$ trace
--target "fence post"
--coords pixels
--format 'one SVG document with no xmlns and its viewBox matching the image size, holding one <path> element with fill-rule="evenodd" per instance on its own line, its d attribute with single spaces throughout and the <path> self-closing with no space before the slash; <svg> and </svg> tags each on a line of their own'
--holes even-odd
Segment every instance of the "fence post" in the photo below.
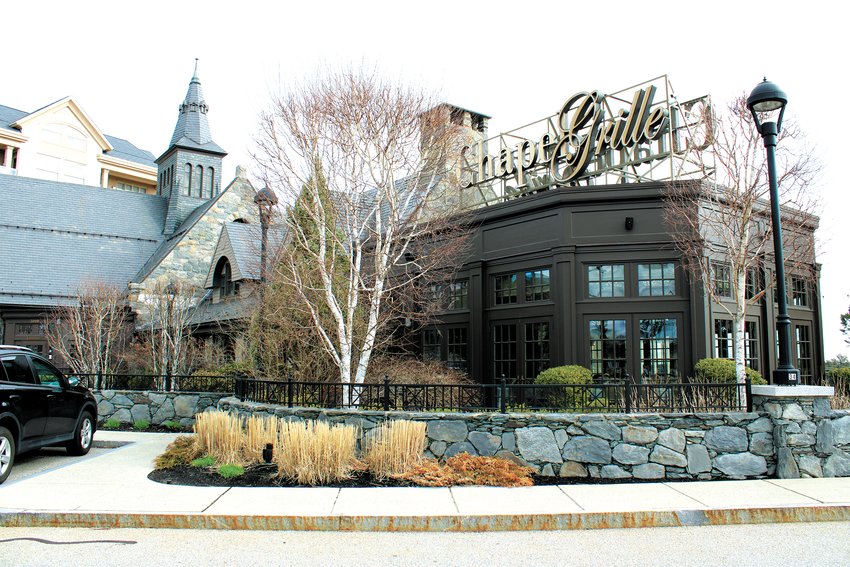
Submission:
<svg viewBox="0 0 850 567">
<path fill-rule="evenodd" d="M 626 380 L 624 384 L 625 386 L 625 409 L 626 413 L 631 413 L 632 409 L 631 398 L 632 393 L 631 382 L 630 380 Z"/>
<path fill-rule="evenodd" d="M 165 383 L 165 390 L 168 392 L 172 391 L 172 385 L 171 372 L 170 368 L 166 368 Z"/>
<path fill-rule="evenodd" d="M 289 408 L 293 408 L 294 399 L 293 401 L 294 395 L 294 388 L 293 377 L 291 371 L 287 375 L 287 404 Z"/>
<path fill-rule="evenodd" d="M 103 374 L 101 369 L 100 368 L 97 372 L 96 381 L 96 388 L 94 389 L 99 389 L 97 390 L 103 389 Z"/>
<path fill-rule="evenodd" d="M 383 384 L 383 410 L 388 412 L 389 408 L 389 398 L 390 394 L 389 383 L 389 377 L 385 373 Z"/>
<path fill-rule="evenodd" d="M 752 392 L 751 387 L 751 382 L 750 378 L 745 378 L 745 385 L 746 407 L 746 412 L 752 412 L 753 410 Z"/>
<path fill-rule="evenodd" d="M 500 381 L 500 413 L 506 413 L 506 407 L 507 389 L 506 380 L 503 376 Z"/>
</svg>

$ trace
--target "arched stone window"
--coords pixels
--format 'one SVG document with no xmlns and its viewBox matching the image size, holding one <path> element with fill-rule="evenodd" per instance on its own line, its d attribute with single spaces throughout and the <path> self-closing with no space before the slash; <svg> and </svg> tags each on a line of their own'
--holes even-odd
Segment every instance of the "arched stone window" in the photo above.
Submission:
<svg viewBox="0 0 850 567">
<path fill-rule="evenodd" d="M 186 162 L 185 167 L 186 186 L 184 194 L 187 196 L 192 196 L 193 178 L 193 168 L 191 164 L 187 163 Z"/>
<path fill-rule="evenodd" d="M 231 280 L 231 268 L 229 260 L 225 257 L 222 257 L 217 263 L 213 279 L 213 287 L 218 290 L 219 295 L 219 299 L 224 299 L 234 293 L 234 286 Z"/>
</svg>

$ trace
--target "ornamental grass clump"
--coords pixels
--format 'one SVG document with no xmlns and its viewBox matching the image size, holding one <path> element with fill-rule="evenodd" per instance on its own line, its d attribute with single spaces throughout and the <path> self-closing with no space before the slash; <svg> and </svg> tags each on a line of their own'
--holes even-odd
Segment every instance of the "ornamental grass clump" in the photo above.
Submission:
<svg viewBox="0 0 850 567">
<path fill-rule="evenodd" d="M 212 456 L 219 463 L 242 463 L 244 459 L 243 454 L 244 440 L 245 436 L 241 419 L 226 412 L 206 412 L 197 415 L 194 430 L 199 453 Z"/>
<path fill-rule="evenodd" d="M 247 463 L 263 462 L 262 453 L 267 444 L 273 444 L 277 441 L 279 424 L 282 422 L 277 418 L 257 415 L 252 415 L 246 422 L 246 426 L 244 454 Z"/>
<path fill-rule="evenodd" d="M 382 479 L 405 472 L 415 466 L 421 464 L 426 443 L 426 423 L 401 420 L 384 422 L 380 427 L 372 430 L 366 449 L 364 460 L 372 476 L 378 479 Z"/>
<path fill-rule="evenodd" d="M 355 426 L 333 425 L 320 421 L 305 423 L 281 422 L 278 427 L 278 439 L 274 449 L 274 460 L 278 468 L 278 476 L 306 485 L 312 486 L 340 481 L 349 478 L 358 463 L 356 456 L 356 430 Z"/>
<path fill-rule="evenodd" d="M 168 469 L 183 465 L 187 465 L 200 455 L 194 438 L 190 436 L 180 436 L 168 445 L 165 452 L 155 458 L 155 469 L 159 470 Z"/>
</svg>

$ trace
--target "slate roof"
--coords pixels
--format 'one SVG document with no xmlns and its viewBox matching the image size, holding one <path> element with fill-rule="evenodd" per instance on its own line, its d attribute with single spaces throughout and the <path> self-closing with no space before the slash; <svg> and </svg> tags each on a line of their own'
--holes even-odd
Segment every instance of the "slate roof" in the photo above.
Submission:
<svg viewBox="0 0 850 567">
<path fill-rule="evenodd" d="M 203 97 L 200 81 L 195 74 L 191 80 L 184 101 L 181 105 L 177 123 L 170 142 L 168 151 L 175 147 L 180 147 L 225 155 L 225 151 L 213 141 L 207 117 L 207 107 Z"/>
<path fill-rule="evenodd" d="M 6 106 L 0 105 L 0 128 L 17 132 L 18 130 L 9 126 L 12 124 L 29 114 L 29 113 Z"/>
<path fill-rule="evenodd" d="M 162 242 L 162 228 L 166 211 L 166 201 L 163 197 L 8 175 L 0 175 L 0 300 L 0 304 L 27 305 L 54 305 L 69 301 L 81 284 L 93 282 L 109 283 L 123 289 Z"/>
<path fill-rule="evenodd" d="M 260 280 L 261 225 L 230 222 L 222 229 L 227 231 L 234 257 L 229 259 L 236 264 L 243 277 L 247 279 Z M 286 233 L 286 228 L 272 225 L 269 229 L 267 243 L 270 253 L 269 257 L 273 257 L 273 251 L 277 249 L 284 240 Z"/>
<path fill-rule="evenodd" d="M 193 311 L 190 321 L 192 325 L 202 325 L 208 323 L 222 323 L 235 320 L 241 320 L 248 319 L 257 308 L 259 303 L 257 296 L 253 295 L 245 297 L 235 297 L 213 304 L 211 300 L 213 295 L 216 291 L 211 289 Z"/>
</svg>

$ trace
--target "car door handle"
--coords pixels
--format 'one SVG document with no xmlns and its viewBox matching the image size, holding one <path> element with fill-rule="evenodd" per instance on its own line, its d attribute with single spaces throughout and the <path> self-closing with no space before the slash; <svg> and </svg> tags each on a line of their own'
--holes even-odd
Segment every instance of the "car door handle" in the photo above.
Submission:
<svg viewBox="0 0 850 567">
<path fill-rule="evenodd" d="M 11 400 L 18 400 L 22 397 L 21 396 L 16 394 L 12 394 L 7 397 Z"/>
</svg>

